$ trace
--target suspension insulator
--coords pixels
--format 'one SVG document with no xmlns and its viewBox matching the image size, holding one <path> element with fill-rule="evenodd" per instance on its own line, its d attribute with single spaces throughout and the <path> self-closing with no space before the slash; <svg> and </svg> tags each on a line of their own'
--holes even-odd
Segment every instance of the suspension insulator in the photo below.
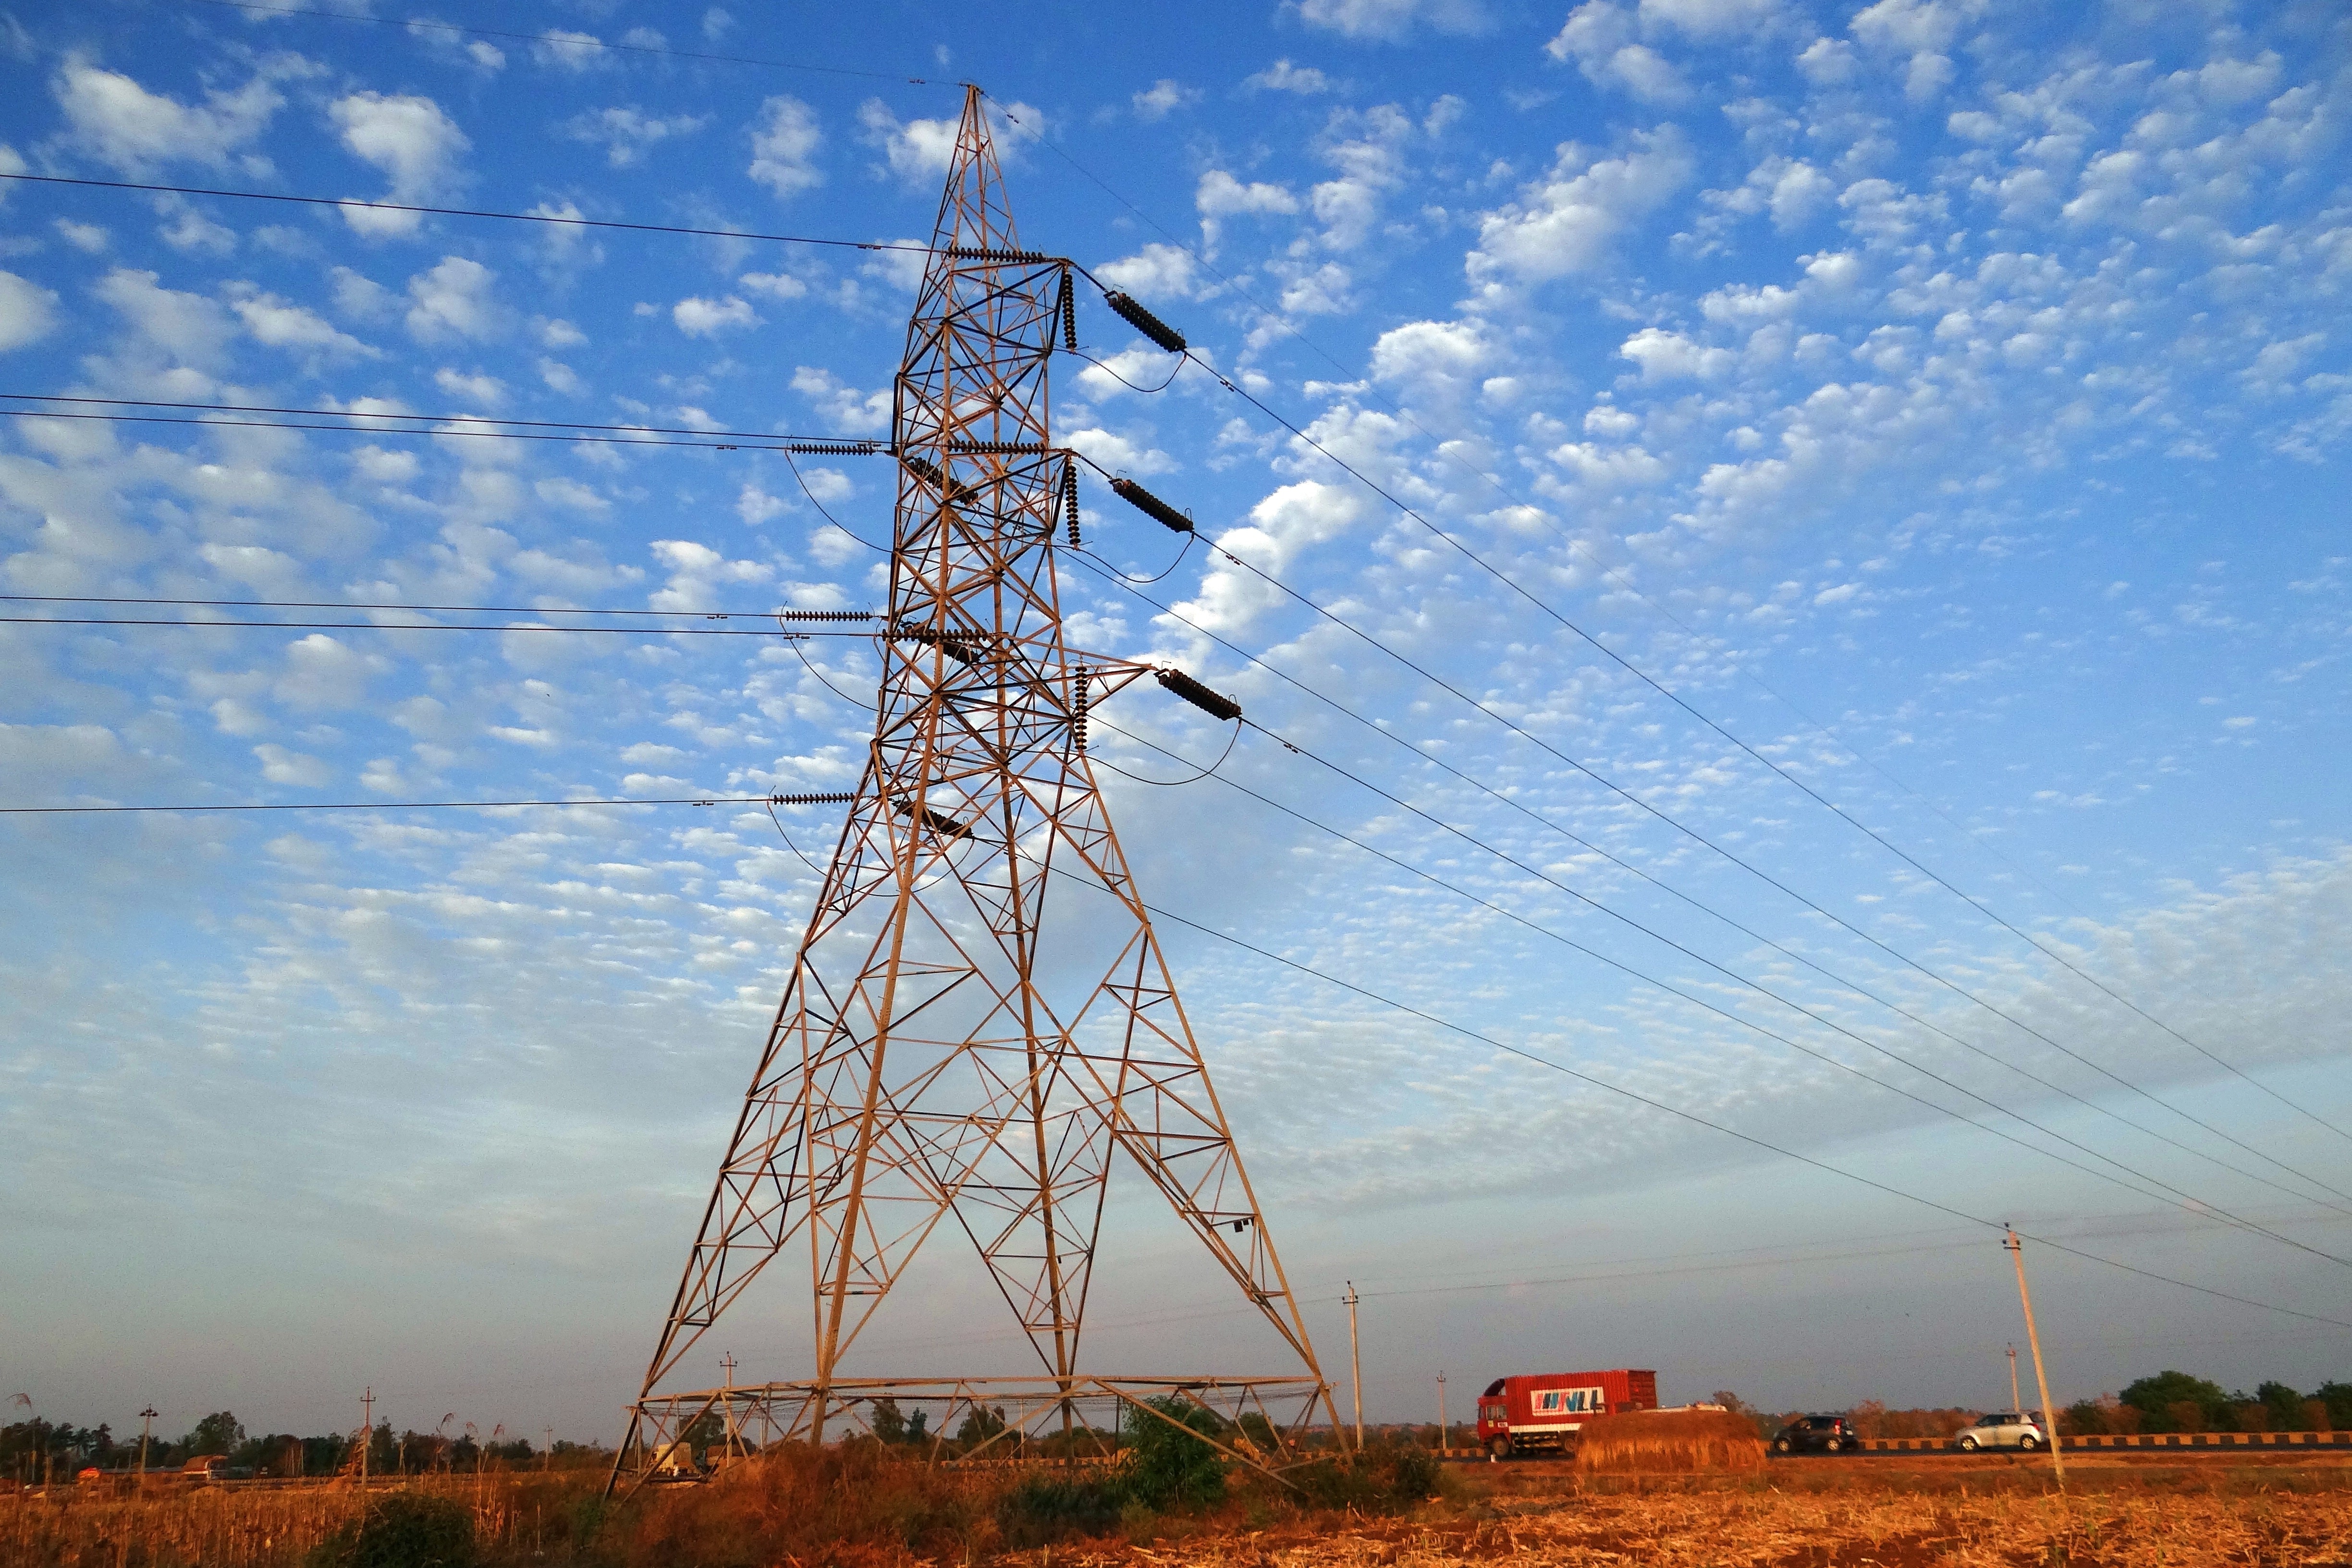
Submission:
<svg viewBox="0 0 2352 1568">
<path fill-rule="evenodd" d="M 1173 694 L 1223 721 L 1239 720 L 1242 713 L 1241 705 L 1235 700 L 1214 691 L 1181 670 L 1171 668 L 1158 670 L 1155 675 L 1160 684 Z"/>
<path fill-rule="evenodd" d="M 1181 334 L 1160 321 L 1144 307 L 1122 291 L 1113 290 L 1106 293 L 1106 301 L 1113 310 L 1158 346 L 1170 353 L 1182 354 L 1188 350 L 1186 341 Z"/>
<path fill-rule="evenodd" d="M 1074 352 L 1078 348 L 1075 290 L 1071 271 L 1066 267 L 1062 271 L 1058 304 L 1065 349 Z"/>
<path fill-rule="evenodd" d="M 1075 670 L 1074 684 L 1072 731 L 1075 749 L 1082 753 L 1087 750 L 1088 739 L 1088 722 L 1090 709 L 1090 670 L 1082 664 Z"/>
<path fill-rule="evenodd" d="M 975 666 L 980 662 L 981 654 L 967 644 L 931 628 L 903 626 L 893 627 L 892 636 L 932 647 L 968 668 Z"/>
<path fill-rule="evenodd" d="M 902 454 L 901 462 L 920 479 L 940 491 L 943 498 L 949 504 L 959 504 L 968 500 L 978 493 L 974 487 L 951 479 L 928 459 L 917 455 Z"/>
<path fill-rule="evenodd" d="M 920 809 L 921 820 L 942 837 L 960 838 L 969 835 L 971 829 L 969 826 L 927 806 Z M 910 799 L 900 795 L 893 801 L 898 815 L 912 819 L 918 814 Z"/>
<path fill-rule="evenodd" d="M 1192 519 L 1132 481 L 1122 477 L 1112 479 L 1111 488 L 1119 497 L 1172 531 L 1181 533 L 1192 533 L 1195 529 Z"/>
<path fill-rule="evenodd" d="M 1067 535 L 1070 546 L 1075 550 L 1081 547 L 1078 490 L 1075 460 L 1066 463 L 1063 484 L 1063 498 L 1066 520 Z"/>
</svg>

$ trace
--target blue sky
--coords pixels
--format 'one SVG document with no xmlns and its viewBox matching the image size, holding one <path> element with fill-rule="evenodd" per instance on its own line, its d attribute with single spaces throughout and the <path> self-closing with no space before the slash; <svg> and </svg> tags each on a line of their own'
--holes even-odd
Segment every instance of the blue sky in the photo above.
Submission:
<svg viewBox="0 0 2352 1568">
<path fill-rule="evenodd" d="M 16 17 L 0 38 L 0 172 L 873 240 L 928 235 L 961 79 L 990 91 L 1023 237 L 1136 294 L 1319 452 L 1198 368 L 1153 395 L 1170 363 L 1093 301 L 1053 393 L 1060 437 L 1195 513 L 1192 551 L 1088 482 L 1088 546 L 1148 587 L 1065 570 L 1074 641 L 1190 667 L 1335 773 L 1253 731 L 1201 783 L 1108 783 L 1124 842 L 1155 904 L 1314 968 L 1851 1173 L 2156 1273 L 2341 1320 L 2352 1198 L 2347 1077 L 2347 653 L 2352 653 L 2347 25 L 2332 6 L 1751 0 L 1310 0 L 1140 11 L 890 5 L 820 21 L 606 3 L 377 11 L 372 24 L 195 3 Z M 829 812 L 677 808 L 8 818 L 5 941 L 7 1375 L 61 1417 L 236 1408 L 251 1426 L 331 1428 L 371 1382 L 393 1419 L 609 1436 L 644 1361 L 812 894 Z M 1995 1402 L 2020 1321 L 1995 1243 L 1948 1215 L 1694 1127 L 1175 925 L 1179 980 L 1328 1364 L 1341 1364 L 1344 1280 L 1363 1289 L 1370 1408 L 1397 1419 L 1510 1369 L 1655 1365 L 1673 1400 L 1727 1387 L 1775 1405 Z M 881 436 L 916 271 L 905 255 L 15 182 L 0 194 L 0 391 L 174 403 Z M 716 450 L 13 418 L 0 434 L 0 583 L 15 595 L 751 612 L 875 605 L 891 484 L 880 461 Z M 203 805 L 764 793 L 853 783 L 876 658 L 856 640 L 16 625 L 0 627 L 0 804 Z M 2352 1376 L 2352 1332 L 2043 1250 L 2034 1266 L 2061 1398 L 2179 1364 L 2236 1384 Z M 1140 1194 L 1127 1194 L 1090 1320 L 1097 1363 L 1241 1364 L 1265 1354 Z M 1018 1366 L 968 1262 L 940 1245 L 871 1353 L 912 1371 Z M 1110 705 L 1102 755 L 1140 778 L 1185 778 L 1227 738 L 1143 687 Z M 784 1288 L 719 1332 L 749 1377 L 798 1374 L 805 1330 Z M 389 614 L 185 611 L 380 624 Z M 12 614 L 157 615 L 20 600 Z"/>
</svg>

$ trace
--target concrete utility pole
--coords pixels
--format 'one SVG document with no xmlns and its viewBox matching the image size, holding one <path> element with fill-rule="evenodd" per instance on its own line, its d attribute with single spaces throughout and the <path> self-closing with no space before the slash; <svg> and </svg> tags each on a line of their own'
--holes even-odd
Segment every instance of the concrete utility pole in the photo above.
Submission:
<svg viewBox="0 0 2352 1568">
<path fill-rule="evenodd" d="M 545 1443 L 542 1457 L 542 1471 L 551 1470 L 552 1427 L 544 1428 Z"/>
<path fill-rule="evenodd" d="M 368 1385 L 362 1400 L 363 1412 L 360 1477 L 362 1489 L 366 1486 L 369 1477 L 369 1467 L 373 1440 L 372 1405 L 374 1402 L 372 1385 Z"/>
<path fill-rule="evenodd" d="M 139 1473 L 143 1477 L 147 1469 L 147 1459 L 152 1432 L 152 1423 L 158 1414 L 151 1405 L 140 1412 L 142 1421 L 142 1429 L 139 1462 Z"/>
<path fill-rule="evenodd" d="M 1440 1432 L 1440 1456 L 1451 1453 L 1446 1415 L 1445 1396 L 1446 1376 L 1441 1369 L 1436 1377 L 1437 1395 Z"/>
<path fill-rule="evenodd" d="M 2012 1342 L 2007 1348 L 2007 1355 L 2011 1390 L 2011 1409 L 2021 1409 L 2021 1397 L 2019 1385 L 2019 1373 L 2017 1349 Z"/>
<path fill-rule="evenodd" d="M 1358 1296 L 1350 1279 L 1348 1283 L 1348 1295 L 1344 1298 L 1349 1315 L 1356 1452 L 1360 1454 L 1363 1447 L 1363 1425 L 1360 1363 L 1357 1322 Z"/>
<path fill-rule="evenodd" d="M 2011 1227 L 2005 1226 L 2004 1247 L 2012 1257 L 2029 1336 L 2029 1343 L 2036 1374 L 2045 1435 L 2048 1439 L 2056 1483 L 2063 1495 L 2064 1485 L 2061 1440 L 2056 1426 L 2056 1415 L 2052 1405 L 2038 1334 L 2022 1264 L 2022 1244 Z"/>
</svg>

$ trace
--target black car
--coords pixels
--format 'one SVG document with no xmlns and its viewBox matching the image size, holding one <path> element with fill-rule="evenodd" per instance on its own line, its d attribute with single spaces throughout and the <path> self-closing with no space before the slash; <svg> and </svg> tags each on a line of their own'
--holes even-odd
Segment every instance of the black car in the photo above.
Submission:
<svg viewBox="0 0 2352 1568">
<path fill-rule="evenodd" d="M 1833 1453 L 1860 1450 L 1861 1441 L 1846 1416 L 1835 1415 L 1808 1415 L 1790 1423 L 1772 1439 L 1771 1449 L 1778 1454 L 1810 1452 Z"/>
</svg>

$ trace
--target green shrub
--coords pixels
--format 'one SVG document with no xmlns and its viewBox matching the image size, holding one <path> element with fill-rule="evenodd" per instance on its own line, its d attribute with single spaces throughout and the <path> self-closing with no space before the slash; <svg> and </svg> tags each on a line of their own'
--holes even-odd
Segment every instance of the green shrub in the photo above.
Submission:
<svg viewBox="0 0 2352 1568">
<path fill-rule="evenodd" d="M 1301 1500 L 1313 1507 L 1335 1510 L 1352 1508 L 1360 1512 L 1392 1513 L 1406 1511 L 1442 1489 L 1441 1467 L 1434 1453 L 1415 1445 L 1382 1441 L 1367 1444 L 1361 1454 L 1344 1454 L 1282 1472 L 1297 1489 Z"/>
<path fill-rule="evenodd" d="M 401 1491 L 370 1503 L 358 1519 L 348 1521 L 325 1540 L 306 1558 L 306 1568 L 472 1568 L 477 1560 L 472 1510 L 449 1499 Z"/>
<path fill-rule="evenodd" d="M 1129 1458 L 1125 1479 L 1131 1499 L 1155 1510 L 1214 1504 L 1223 1497 L 1225 1476 L 1223 1456 L 1205 1438 L 1222 1438 L 1226 1423 L 1211 1412 L 1171 1394 L 1143 1401 L 1150 1410 L 1128 1407 L 1121 1422 Z"/>
<path fill-rule="evenodd" d="M 1020 1551 L 1075 1537 L 1107 1536 L 1118 1531 L 1123 1511 L 1134 1499 L 1125 1476 L 1112 1473 L 1071 1479 L 1034 1477 L 1025 1479 L 1001 1499 L 995 1514 L 1006 1545 Z"/>
</svg>

